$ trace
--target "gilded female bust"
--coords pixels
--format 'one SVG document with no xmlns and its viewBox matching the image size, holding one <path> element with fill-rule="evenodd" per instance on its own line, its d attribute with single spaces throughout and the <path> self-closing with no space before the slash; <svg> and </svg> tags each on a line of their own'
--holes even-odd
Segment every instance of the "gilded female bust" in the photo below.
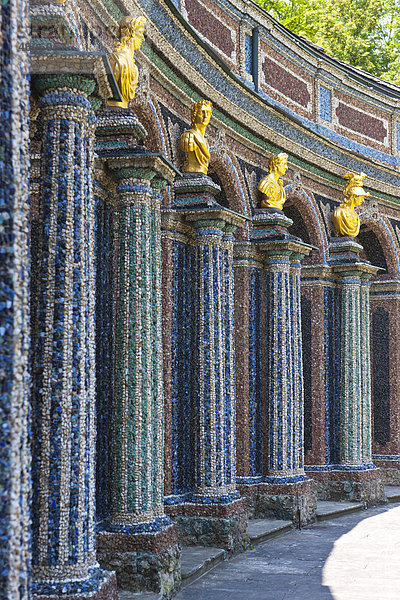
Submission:
<svg viewBox="0 0 400 600">
<path fill-rule="evenodd" d="M 345 236 L 355 237 L 359 234 L 360 226 L 359 217 L 354 208 L 361 205 L 365 197 L 370 195 L 362 187 L 364 179 L 366 175 L 362 173 L 358 175 L 350 172 L 344 176 L 349 180 L 344 189 L 344 198 L 339 207 L 336 208 L 333 214 L 332 219 L 335 228 L 340 235 Z"/>
<path fill-rule="evenodd" d="M 279 153 L 279 154 L 272 156 L 269 162 L 269 174 L 264 177 L 260 182 L 258 188 L 264 196 L 261 202 L 261 208 L 276 208 L 282 210 L 286 197 L 282 182 L 280 179 L 286 172 L 288 167 L 287 164 L 288 155 L 285 153 Z"/>
<path fill-rule="evenodd" d="M 127 108 L 129 101 L 134 98 L 136 89 L 138 82 L 138 69 L 135 63 L 134 56 L 135 50 L 139 49 L 144 40 L 144 36 L 146 19 L 142 17 L 127 16 L 122 19 L 119 26 L 119 41 L 116 45 L 114 52 L 110 56 L 110 63 L 122 96 L 124 102 L 111 101 L 107 102 L 109 106 L 117 106 Z"/>
</svg>

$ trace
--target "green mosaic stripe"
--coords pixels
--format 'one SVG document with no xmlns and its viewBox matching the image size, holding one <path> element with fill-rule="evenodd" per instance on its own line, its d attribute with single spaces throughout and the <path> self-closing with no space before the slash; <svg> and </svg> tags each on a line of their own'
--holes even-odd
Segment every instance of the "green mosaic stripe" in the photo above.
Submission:
<svg viewBox="0 0 400 600">
<path fill-rule="evenodd" d="M 125 16 L 120 10 L 115 3 L 111 0 L 102 0 L 102 2 L 105 8 L 110 15 L 119 23 L 123 18 Z"/>
<path fill-rule="evenodd" d="M 128 378 L 129 400 L 129 424 L 127 444 L 129 471 L 127 497 L 127 507 L 129 511 L 135 511 L 135 501 L 137 497 L 136 458 L 136 454 L 138 442 L 136 431 L 137 426 L 135 413 L 137 408 L 136 401 L 137 381 L 136 376 L 137 368 L 136 343 L 135 339 L 141 324 L 137 314 L 136 304 L 137 302 L 136 279 L 136 271 L 138 258 L 136 252 L 136 211 L 135 206 L 130 206 L 128 209 L 130 213 L 129 244 L 129 252 L 130 258 L 128 282 L 129 290 L 129 322 L 127 325 L 129 328 L 129 369 Z"/>
<path fill-rule="evenodd" d="M 148 484 L 148 473 L 149 467 L 147 449 L 151 441 L 149 434 L 150 425 L 147 418 L 148 410 L 148 393 L 147 374 L 151 366 L 149 359 L 149 353 L 152 347 L 148 348 L 147 341 L 148 333 L 146 319 L 149 308 L 145 294 L 141 304 L 142 338 L 142 387 L 141 391 L 142 399 L 142 430 L 141 434 L 142 442 L 142 486 L 141 490 L 142 506 L 143 511 L 148 509 L 148 497 L 149 493 Z M 146 273 L 150 259 L 147 255 L 146 247 L 147 229 L 147 206 L 143 203 L 140 209 L 141 231 L 141 237 L 140 248 L 141 252 L 140 263 L 140 273 L 142 290 L 145 291 L 148 284 L 146 277 Z"/>
<path fill-rule="evenodd" d="M 125 235 L 127 216 L 127 210 L 123 207 L 120 212 L 119 232 L 119 276 L 118 297 L 116 309 L 116 343 L 115 354 L 116 358 L 115 387 L 115 392 L 117 400 L 115 410 L 115 430 L 114 434 L 116 438 L 122 434 L 123 423 L 122 404 L 118 399 L 122 398 L 123 388 L 123 376 L 124 348 L 123 344 L 124 326 L 124 309 L 123 302 L 125 287 L 125 269 L 126 243 Z M 123 493 L 122 470 L 122 445 L 121 440 L 116 439 L 114 451 L 115 455 L 115 468 L 114 479 L 115 491 L 114 496 L 117 510 L 122 510 L 122 497 Z"/>
</svg>

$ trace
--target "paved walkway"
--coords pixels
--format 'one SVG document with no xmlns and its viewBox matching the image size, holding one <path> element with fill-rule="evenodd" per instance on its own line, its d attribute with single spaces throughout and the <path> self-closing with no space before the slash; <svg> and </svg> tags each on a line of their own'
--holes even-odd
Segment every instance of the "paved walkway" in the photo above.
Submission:
<svg viewBox="0 0 400 600">
<path fill-rule="evenodd" d="M 184 589 L 176 596 L 176 600 L 400 600 L 400 504 L 391 505 L 352 514 L 328 521 L 321 522 L 301 531 L 293 531 L 279 538 L 273 539 L 231 560 L 220 564 L 213 570 Z"/>
</svg>

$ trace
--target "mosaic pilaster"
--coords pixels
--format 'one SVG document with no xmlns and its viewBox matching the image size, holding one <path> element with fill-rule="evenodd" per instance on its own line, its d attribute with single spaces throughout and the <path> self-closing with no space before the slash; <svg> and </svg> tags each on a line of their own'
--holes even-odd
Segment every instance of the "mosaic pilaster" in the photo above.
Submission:
<svg viewBox="0 0 400 600">
<path fill-rule="evenodd" d="M 35 304 L 33 371 L 33 469 L 34 490 L 32 503 L 33 523 L 33 590 L 36 597 L 78 595 L 83 598 L 101 595 L 107 587 L 110 597 L 114 597 L 113 584 L 107 573 L 100 569 L 96 559 L 94 510 L 95 484 L 95 304 L 93 149 L 95 120 L 88 97 L 95 89 L 95 81 L 85 77 L 66 78 L 63 90 L 57 90 L 55 84 L 62 85 L 62 76 L 38 78 L 34 83 L 41 94 L 39 102 L 43 124 L 42 185 L 39 211 L 42 227 L 39 236 L 39 250 L 34 268 L 37 280 Z"/>
<path fill-rule="evenodd" d="M 29 176 L 28 115 L 29 107 L 28 58 L 24 49 L 29 39 L 28 16 L 28 4 L 22 1 L 11 0 L 2 4 L 0 8 L 1 49 L 0 54 L 1 81 L 0 94 L 1 139 L 0 146 L 0 252 L 1 256 L 0 293 L 0 333 L 1 349 L 0 358 L 1 388 L 0 429 L 1 433 L 0 456 L 0 597 L 10 600 L 26 600 L 30 599 L 31 565 L 30 515 L 29 504 L 31 488 L 30 469 L 30 383 L 29 360 L 30 347 L 29 320 L 30 270 L 28 180 Z"/>
<path fill-rule="evenodd" d="M 168 513 L 176 517 L 183 543 L 190 544 L 203 544 L 206 531 L 210 543 L 234 553 L 242 549 L 247 527 L 247 519 L 242 501 L 236 487 L 236 432 L 234 320 L 233 233 L 244 221 L 243 217 L 220 207 L 213 199 L 212 208 L 206 208 L 210 202 L 209 195 L 214 193 L 215 184 L 207 176 L 190 174 L 174 184 L 176 197 L 174 203 L 182 220 L 189 226 L 192 233 L 193 253 L 192 308 L 194 337 L 192 354 L 193 386 L 190 392 L 192 425 L 190 456 L 193 471 L 193 478 L 190 491 L 180 503 L 168 506 Z M 176 299 L 179 303 L 179 290 L 175 289 Z"/>
<path fill-rule="evenodd" d="M 304 471 L 304 398 L 302 352 L 301 307 L 300 277 L 301 259 L 311 251 L 311 247 L 287 233 L 287 228 L 292 222 L 280 210 L 256 210 L 253 225 L 252 241 L 260 254 L 264 257 L 263 305 L 264 366 L 262 374 L 266 399 L 264 420 L 266 424 L 263 433 L 267 462 L 264 466 L 262 483 L 258 484 L 255 505 L 255 516 L 277 516 L 281 518 L 291 518 L 298 524 L 312 520 L 315 508 L 312 485 Z"/>
<path fill-rule="evenodd" d="M 325 346 L 325 464 L 307 467 L 307 472 L 316 482 L 319 498 L 329 500 L 345 500 L 362 501 L 369 505 L 382 501 L 384 497 L 383 485 L 378 471 L 372 461 L 370 324 L 369 281 L 378 269 L 359 257 L 362 247 L 352 237 L 331 238 L 329 262 L 336 284 L 326 289 L 324 298 Z"/>
</svg>

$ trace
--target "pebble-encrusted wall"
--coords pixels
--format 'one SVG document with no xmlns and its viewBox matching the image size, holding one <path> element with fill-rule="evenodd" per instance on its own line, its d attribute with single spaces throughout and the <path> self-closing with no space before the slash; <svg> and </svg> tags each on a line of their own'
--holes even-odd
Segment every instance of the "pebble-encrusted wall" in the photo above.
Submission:
<svg viewBox="0 0 400 600">
<path fill-rule="evenodd" d="M 10 2 L 2 5 L 2 86 L 0 98 L 5 134 L 2 160 L 3 296 L 1 309 L 4 383 L 1 420 L 6 443 L 0 446 L 4 535 L 0 588 L 7 598 L 79 597 L 111 600 L 116 597 L 115 570 L 120 588 L 149 589 L 170 598 L 180 586 L 180 543 L 221 546 L 232 554 L 245 549 L 248 516 L 291 518 L 297 525 L 314 520 L 316 497 L 382 502 L 384 481 L 399 482 L 400 428 L 398 407 L 400 248 L 397 88 L 341 64 L 281 27 L 257 6 L 233 0 L 139 0 L 128 7 L 123 1 L 31 0 L 31 54 L 32 262 L 29 266 L 27 127 L 26 5 Z M 147 17 L 147 39 L 135 56 L 140 72 L 137 94 L 129 110 L 105 106 L 107 98 L 120 99 L 105 58 L 115 43 L 118 22 L 135 9 Z M 213 115 L 206 134 L 212 150 L 208 176 L 181 175 L 184 159 L 178 141 L 190 122 L 190 107 L 201 97 L 213 102 Z M 330 219 L 342 196 L 345 172 L 364 171 L 370 196 L 360 210 L 361 230 L 356 241 L 338 240 Z M 283 179 L 287 200 L 281 214 L 261 210 L 257 184 L 267 171 L 267 158 L 280 151 L 287 151 L 289 168 Z M 32 334 L 32 395 L 28 396 L 29 321 Z M 28 507 L 31 457 L 33 483 L 32 506 Z M 27 296 L 30 274 L 33 303 L 30 318 Z M 28 450 L 32 420 L 32 453 Z"/>
<path fill-rule="evenodd" d="M 29 319 L 29 286 L 30 268 L 28 184 L 29 169 L 28 134 L 29 88 L 27 79 L 29 70 L 26 49 L 29 34 L 28 17 L 28 4 L 24 1 L 10 0 L 3 3 L 0 8 L 0 108 L 1 130 L 0 153 L 0 271 L 0 335 L 1 349 L 0 364 L 1 382 L 0 429 L 1 433 L 0 458 L 0 597 L 12 600 L 26 599 L 30 598 L 31 574 L 31 550 L 29 504 L 31 489 L 30 464 L 30 379 L 29 356 L 30 348 Z"/>
<path fill-rule="evenodd" d="M 2 4 L 0 10 L 1 33 L 0 38 L 0 117 L 1 121 L 0 164 L 0 250 L 1 254 L 0 305 L 0 333 L 1 351 L 0 362 L 1 384 L 0 428 L 1 432 L 0 455 L 0 596 L 11 600 L 26 599 L 30 598 L 31 574 L 31 550 L 29 504 L 31 490 L 30 457 L 29 449 L 31 430 L 29 395 L 30 383 L 29 354 L 30 350 L 29 317 L 29 278 L 30 274 L 28 181 L 29 166 L 28 133 L 29 91 L 27 79 L 29 70 L 26 49 L 28 38 L 28 6 L 25 1 L 9 0 Z"/>
</svg>

